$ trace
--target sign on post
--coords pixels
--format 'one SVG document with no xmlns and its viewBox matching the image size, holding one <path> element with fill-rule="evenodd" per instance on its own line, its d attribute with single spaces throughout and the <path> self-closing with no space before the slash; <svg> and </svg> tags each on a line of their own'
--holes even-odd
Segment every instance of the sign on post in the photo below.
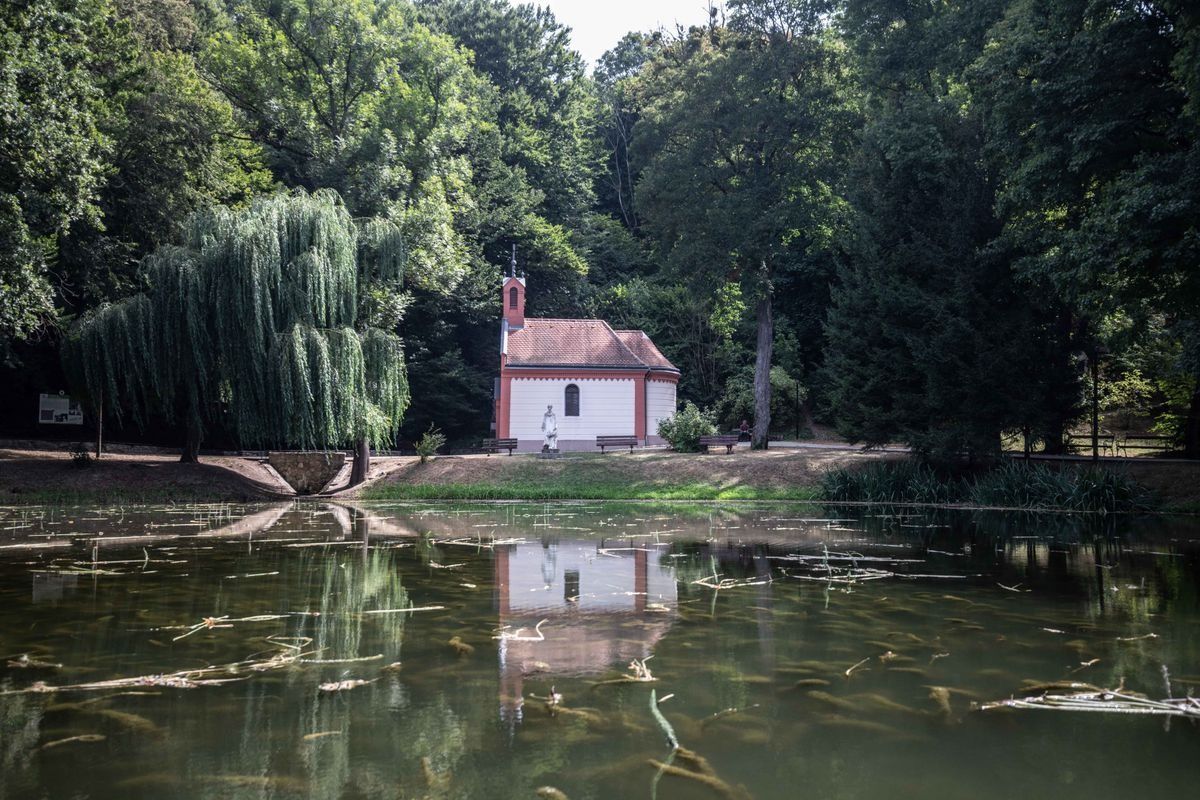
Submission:
<svg viewBox="0 0 1200 800">
<path fill-rule="evenodd" d="M 39 395 L 39 403 L 38 422 L 42 424 L 73 425 L 83 425 L 83 415 L 79 402 L 60 391 L 57 395 L 44 393 Z"/>
</svg>

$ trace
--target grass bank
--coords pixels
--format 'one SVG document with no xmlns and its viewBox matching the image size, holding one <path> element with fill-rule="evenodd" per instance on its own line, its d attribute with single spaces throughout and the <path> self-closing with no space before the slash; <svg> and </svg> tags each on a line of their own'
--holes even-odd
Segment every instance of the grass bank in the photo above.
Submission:
<svg viewBox="0 0 1200 800">
<path fill-rule="evenodd" d="M 834 467 L 878 460 L 884 456 L 843 451 L 780 451 L 760 452 L 739 451 L 731 455 L 680 454 L 657 451 L 606 454 L 572 454 L 556 460 L 542 460 L 529 456 L 491 456 L 441 457 L 425 464 L 402 460 L 357 493 L 360 498 L 379 500 L 654 500 L 747 501 L 773 500 L 806 501 L 821 499 L 821 474 Z"/>
<path fill-rule="evenodd" d="M 820 499 L 820 490 L 816 487 L 795 487 L 788 489 L 745 486 L 722 487 L 710 484 L 696 483 L 662 486 L 641 483 L 625 484 L 591 483 L 584 481 L 529 482 L 515 481 L 508 483 L 456 483 L 436 485 L 424 484 L 405 485 L 393 484 L 370 487 L 360 494 L 364 499 L 387 500 L 523 500 L 538 501 L 561 500 L 703 500 L 775 500 L 808 501 Z"/>
<path fill-rule="evenodd" d="M 1085 462 L 1010 463 L 986 472 L 946 475 L 917 464 L 903 455 L 837 450 L 790 450 L 759 452 L 739 451 L 731 455 L 678 454 L 661 451 L 612 454 L 573 454 L 557 460 L 542 460 L 529 456 L 480 456 L 440 457 L 424 465 L 413 459 L 395 459 L 355 494 L 371 500 L 514 500 L 815 501 L 889 503 L 1097 512 L 1148 511 L 1186 512 L 1200 510 L 1200 464 L 1141 463 L 1092 467 Z"/>
</svg>

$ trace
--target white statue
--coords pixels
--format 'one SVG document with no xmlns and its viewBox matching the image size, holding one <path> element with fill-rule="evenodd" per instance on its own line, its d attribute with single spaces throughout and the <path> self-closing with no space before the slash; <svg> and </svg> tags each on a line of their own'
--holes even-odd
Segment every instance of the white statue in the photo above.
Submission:
<svg viewBox="0 0 1200 800">
<path fill-rule="evenodd" d="M 557 450 L 557 420 L 552 405 L 548 405 L 545 413 L 543 417 L 541 429 L 544 435 L 544 441 L 543 450 Z"/>
</svg>

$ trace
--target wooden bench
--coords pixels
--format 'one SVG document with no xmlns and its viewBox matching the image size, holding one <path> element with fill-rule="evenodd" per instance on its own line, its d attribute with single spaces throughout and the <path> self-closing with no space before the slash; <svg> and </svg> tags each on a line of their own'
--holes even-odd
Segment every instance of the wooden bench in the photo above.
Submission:
<svg viewBox="0 0 1200 800">
<path fill-rule="evenodd" d="M 1080 452 L 1087 452 L 1092 449 L 1092 434 L 1078 434 L 1068 433 L 1066 436 L 1068 453 L 1077 447 Z M 1116 455 L 1116 436 L 1111 433 L 1101 433 L 1097 437 L 1098 450 L 1102 453 Z"/>
<path fill-rule="evenodd" d="M 727 454 L 731 454 L 734 447 L 739 442 L 739 435 L 723 435 L 701 436 L 698 441 L 704 453 L 709 452 L 709 447 L 714 446 L 726 446 Z"/>
<path fill-rule="evenodd" d="M 509 438 L 505 439 L 485 439 L 481 441 L 480 447 L 489 454 L 499 452 L 503 449 L 507 449 L 509 457 L 511 456 L 514 450 L 518 445 L 518 440 L 514 438 Z"/>
<path fill-rule="evenodd" d="M 596 436 L 596 446 L 601 448 L 602 454 L 605 452 L 605 448 L 610 447 L 628 447 L 630 452 L 633 453 L 633 448 L 639 444 L 638 439 L 634 436 Z"/>
<path fill-rule="evenodd" d="M 1117 451 L 1128 455 L 1128 450 L 1145 450 L 1166 452 L 1170 450 L 1174 439 L 1170 436 L 1151 434 L 1125 434 L 1117 444 Z"/>
</svg>

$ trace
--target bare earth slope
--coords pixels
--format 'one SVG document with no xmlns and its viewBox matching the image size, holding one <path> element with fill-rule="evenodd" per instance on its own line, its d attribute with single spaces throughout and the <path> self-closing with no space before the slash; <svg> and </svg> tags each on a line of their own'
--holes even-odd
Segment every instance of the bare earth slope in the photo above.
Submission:
<svg viewBox="0 0 1200 800">
<path fill-rule="evenodd" d="M 200 464 L 181 464 L 177 456 L 108 454 L 81 467 L 74 463 L 68 452 L 43 450 L 37 451 L 0 449 L 0 503 L 17 503 L 71 501 L 103 502 L 130 501 L 162 502 L 211 500 L 216 501 L 260 500 L 291 493 L 266 466 L 254 460 L 234 457 L 203 457 Z"/>
</svg>

